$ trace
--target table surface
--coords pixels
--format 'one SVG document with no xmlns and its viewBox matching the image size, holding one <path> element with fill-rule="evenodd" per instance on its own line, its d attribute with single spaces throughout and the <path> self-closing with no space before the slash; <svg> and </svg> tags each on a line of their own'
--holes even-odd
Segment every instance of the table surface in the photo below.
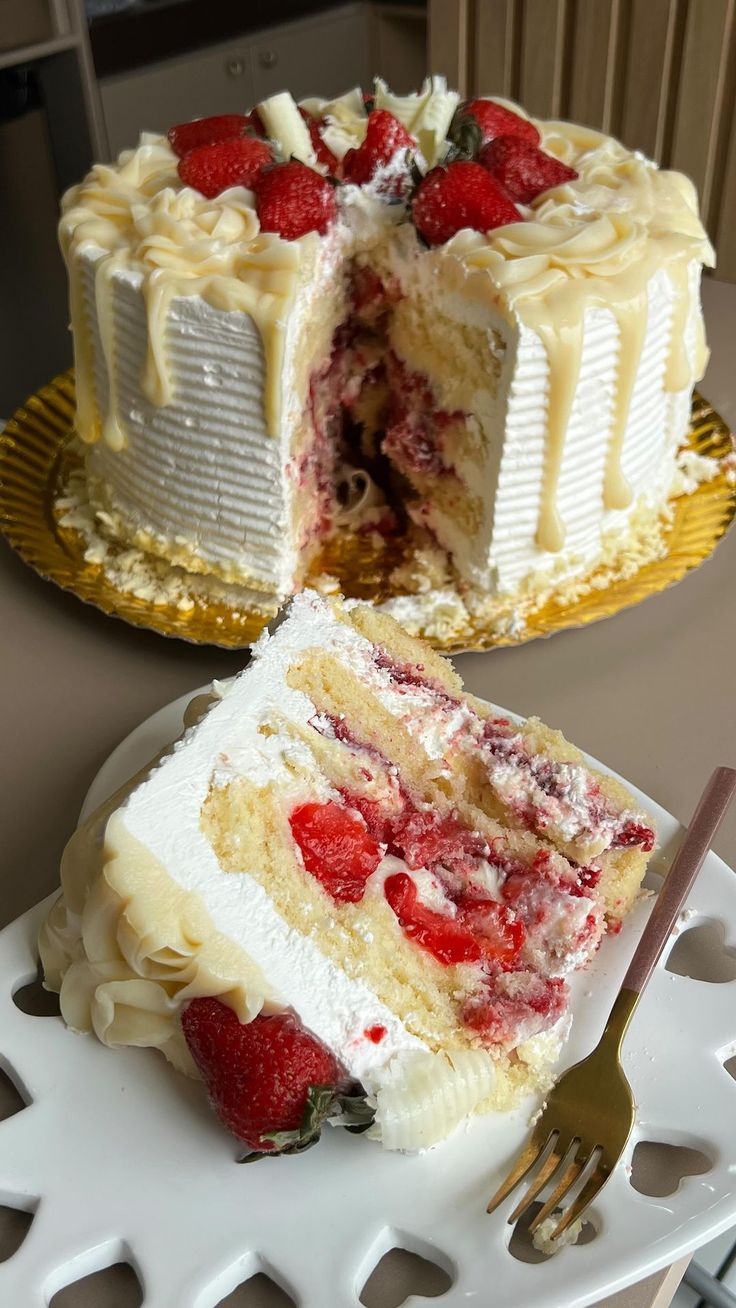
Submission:
<svg viewBox="0 0 736 1308">
<path fill-rule="evenodd" d="M 119 740 L 156 709 L 189 690 L 239 670 L 243 654 L 171 641 L 111 619 L 37 577 L 0 541 L 0 666 L 3 688 L 3 784 L 0 790 L 0 925 L 10 921 L 56 887 L 60 852 L 96 771 Z M 460 657 L 455 661 L 468 690 L 524 715 L 535 714 L 631 780 L 685 823 L 708 775 L 715 764 L 736 763 L 736 700 L 732 688 L 736 626 L 733 579 L 736 562 L 736 532 L 731 532 L 709 561 L 670 590 L 608 620 L 516 648 Z M 701 389 L 715 408 L 736 429 L 736 384 L 732 348 L 736 337 L 736 287 L 708 279 L 703 291 L 712 358 Z M 650 1308 L 662 1276 L 610 1301 L 617 1308 Z M 736 864 L 736 808 L 724 824 L 715 846 L 726 860 Z M 81 1290 L 75 1298 L 63 1297 L 67 1308 L 93 1304 Z"/>
</svg>

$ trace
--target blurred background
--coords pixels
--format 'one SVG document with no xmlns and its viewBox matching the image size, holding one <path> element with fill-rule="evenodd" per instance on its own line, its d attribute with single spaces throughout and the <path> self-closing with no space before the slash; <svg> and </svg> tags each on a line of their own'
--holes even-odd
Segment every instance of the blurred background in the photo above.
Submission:
<svg viewBox="0 0 736 1308">
<path fill-rule="evenodd" d="M 331 96 L 380 73 L 398 93 L 416 88 L 428 70 L 442 73 L 465 94 L 500 94 L 520 101 L 533 115 L 571 118 L 609 131 L 659 162 L 688 172 L 699 188 L 706 225 L 719 253 L 718 277 L 736 281 L 736 0 L 430 0 L 413 3 L 331 3 L 325 0 L 35 0 L 0 0 L 0 414 L 7 414 L 31 392 L 71 363 L 65 277 L 55 238 L 59 194 L 81 176 L 93 160 L 109 160 L 136 141 L 140 130 L 159 130 L 197 116 L 242 110 L 286 87 L 298 98 L 314 94 Z"/>
</svg>

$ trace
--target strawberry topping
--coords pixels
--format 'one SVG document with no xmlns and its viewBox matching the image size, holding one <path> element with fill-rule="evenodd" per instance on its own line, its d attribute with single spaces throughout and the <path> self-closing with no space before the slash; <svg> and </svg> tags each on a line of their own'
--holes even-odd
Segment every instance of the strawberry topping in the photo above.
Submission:
<svg viewBox="0 0 736 1308">
<path fill-rule="evenodd" d="M 478 158 L 479 163 L 489 171 L 497 180 L 512 199 L 520 203 L 528 204 L 540 194 L 552 188 L 574 180 L 578 177 L 578 173 L 563 162 L 547 154 L 528 141 L 509 135 L 496 138 L 483 147 Z"/>
<path fill-rule="evenodd" d="M 313 118 L 304 108 L 300 106 L 299 112 L 306 124 L 309 132 L 311 142 L 318 162 L 326 167 L 332 176 L 340 176 L 341 163 L 326 144 L 322 137 L 319 125 L 321 120 Z"/>
<path fill-rule="evenodd" d="M 189 1048 L 203 1078 L 213 1107 L 228 1130 L 254 1150 L 268 1152 L 313 1141 L 324 1115 L 309 1113 L 317 1098 L 331 1101 L 342 1072 L 331 1052 L 299 1024 L 292 1014 L 261 1015 L 242 1025 L 234 1011 L 216 998 L 200 998 L 192 1000 L 182 1014 L 181 1024 Z M 329 1090 L 329 1095 L 315 1096 L 314 1091 Z"/>
<path fill-rule="evenodd" d="M 379 170 L 389 164 L 398 150 L 416 147 L 416 143 L 401 122 L 387 110 L 373 110 L 368 116 L 366 135 L 360 146 L 347 151 L 343 161 L 343 176 L 346 181 L 358 185 L 363 185 L 371 180 Z M 401 190 L 402 179 L 398 178 L 389 187 L 392 194 Z"/>
<path fill-rule="evenodd" d="M 244 136 L 252 125 L 250 116 L 238 114 L 224 114 L 195 120 L 171 127 L 166 135 L 173 152 L 181 158 L 191 150 L 207 144 Z"/>
<path fill-rule="evenodd" d="M 364 818 L 333 801 L 323 803 L 307 803 L 299 806 L 291 813 L 290 822 L 292 834 L 301 851 L 305 867 L 320 883 L 325 891 L 338 903 L 357 903 L 363 898 L 366 882 L 381 861 L 382 851 L 378 841 L 370 834 Z"/>
<path fill-rule="evenodd" d="M 400 872 L 388 877 L 384 884 L 384 891 L 387 901 L 397 917 L 405 935 L 432 954 L 443 965 L 480 961 L 483 951 L 470 929 L 458 920 L 433 911 L 419 902 L 416 888 L 412 879 L 405 873 Z"/>
<path fill-rule="evenodd" d="M 296 240 L 312 230 L 323 235 L 335 218 L 337 209 L 333 185 L 321 175 L 298 160 L 294 159 L 263 171 L 260 175 L 256 187 L 257 209 L 262 231 L 276 233 L 287 240 Z"/>
<path fill-rule="evenodd" d="M 473 117 L 480 128 L 482 136 L 482 144 L 501 136 L 514 136 L 536 145 L 540 140 L 540 134 L 537 128 L 528 120 L 518 115 L 502 105 L 486 99 L 474 99 L 462 106 L 462 114 Z"/>
<path fill-rule="evenodd" d="M 246 135 L 199 146 L 192 149 L 179 160 L 178 172 L 183 184 L 199 191 L 207 198 L 214 198 L 226 189 L 236 186 L 252 187 L 264 167 L 272 162 L 271 148 L 265 142 Z"/>
<path fill-rule="evenodd" d="M 430 245 L 442 245 L 464 228 L 485 232 L 506 224 L 521 221 L 521 215 L 504 190 L 480 163 L 458 161 L 431 170 L 418 186 L 412 201 L 412 214 L 416 228 Z"/>
</svg>

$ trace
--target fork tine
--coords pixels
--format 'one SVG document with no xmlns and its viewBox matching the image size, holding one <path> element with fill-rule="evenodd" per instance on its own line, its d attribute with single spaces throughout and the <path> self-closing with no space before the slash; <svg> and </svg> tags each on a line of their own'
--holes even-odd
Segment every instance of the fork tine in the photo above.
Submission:
<svg viewBox="0 0 736 1308">
<path fill-rule="evenodd" d="M 528 1228 L 531 1235 L 558 1206 L 582 1173 L 589 1162 L 592 1154 L 586 1154 L 584 1158 L 580 1159 L 580 1154 L 583 1147 L 582 1142 L 578 1141 L 574 1157 L 565 1170 L 556 1188 L 530 1223 Z"/>
<path fill-rule="evenodd" d="M 524 1195 L 508 1218 L 508 1224 L 514 1224 L 535 1199 L 556 1171 L 568 1150 L 569 1144 L 563 1149 L 559 1149 L 559 1136 L 552 1150 L 544 1162 Z"/>
<path fill-rule="evenodd" d="M 549 1132 L 544 1139 L 539 1138 L 535 1133 L 527 1146 L 499 1188 L 488 1202 L 487 1213 L 493 1212 L 511 1192 L 538 1160 L 552 1137 L 553 1132 Z"/>
<path fill-rule="evenodd" d="M 555 1229 L 551 1234 L 551 1240 L 556 1240 L 576 1219 L 582 1215 L 600 1191 L 610 1175 L 611 1169 L 602 1154 L 592 1175 L 585 1184 L 576 1198 L 565 1211 Z"/>
</svg>

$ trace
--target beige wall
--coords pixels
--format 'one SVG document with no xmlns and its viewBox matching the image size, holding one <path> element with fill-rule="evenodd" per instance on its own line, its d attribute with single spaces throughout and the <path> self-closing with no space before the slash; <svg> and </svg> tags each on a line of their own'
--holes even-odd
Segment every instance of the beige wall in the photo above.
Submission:
<svg viewBox="0 0 736 1308">
<path fill-rule="evenodd" d="M 430 0 L 430 67 L 447 74 L 466 94 L 498 93 L 519 100 L 533 115 L 569 117 L 606 130 L 665 165 L 685 171 L 698 185 L 704 219 L 719 256 L 718 276 L 736 281 L 736 0 Z"/>
</svg>

